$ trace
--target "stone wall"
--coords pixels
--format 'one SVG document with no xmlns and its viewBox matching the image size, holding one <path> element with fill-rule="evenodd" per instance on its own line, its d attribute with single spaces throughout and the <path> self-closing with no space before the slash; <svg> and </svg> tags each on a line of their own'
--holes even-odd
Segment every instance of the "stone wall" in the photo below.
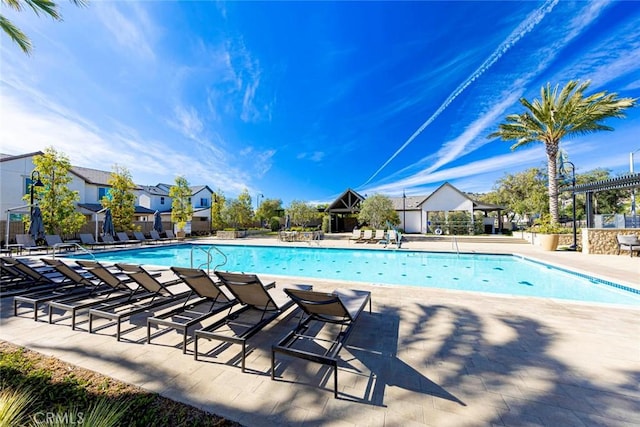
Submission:
<svg viewBox="0 0 640 427">
<path fill-rule="evenodd" d="M 220 239 L 231 239 L 242 238 L 246 237 L 247 233 L 246 231 L 218 230 L 216 233 L 216 237 Z"/>
<path fill-rule="evenodd" d="M 618 250 L 617 239 L 616 237 L 618 234 L 623 235 L 633 235 L 640 236 L 640 229 L 616 229 L 608 228 L 606 229 L 583 229 L 582 241 L 583 253 L 590 254 L 616 254 Z"/>
</svg>

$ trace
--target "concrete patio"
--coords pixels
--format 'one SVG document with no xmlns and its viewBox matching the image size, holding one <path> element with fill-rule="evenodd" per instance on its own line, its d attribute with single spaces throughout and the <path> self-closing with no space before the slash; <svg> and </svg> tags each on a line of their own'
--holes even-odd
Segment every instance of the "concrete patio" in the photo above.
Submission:
<svg viewBox="0 0 640 427">
<path fill-rule="evenodd" d="M 640 425 L 640 307 L 633 308 L 423 288 L 379 286 L 263 276 L 277 281 L 278 288 L 291 283 L 310 283 L 317 289 L 329 291 L 343 285 L 372 291 L 373 313 L 364 312 L 341 356 L 339 375 L 339 399 L 333 399 L 333 371 L 320 365 L 281 357 L 277 358 L 276 381 L 271 381 L 271 345 L 297 324 L 296 313 L 292 310 L 250 340 L 246 374 L 240 371 L 239 346 L 214 349 L 217 343 L 202 341 L 201 351 L 211 353 L 194 362 L 191 342 L 187 354 L 182 354 L 180 334 L 173 332 L 160 335 L 147 345 L 144 317 L 134 318 L 120 343 L 115 341 L 113 326 L 89 335 L 85 315 L 77 331 L 72 331 L 67 320 L 50 325 L 43 321 L 35 322 L 29 317 L 13 317 L 10 297 L 2 300 L 0 339 L 5 340 L 148 389 L 250 426 L 290 425 L 295 426 L 630 426 Z M 459 251 L 517 253 L 638 288 L 640 281 L 640 258 L 561 252 L 548 253 L 522 242 L 464 239 L 459 242 Z M 450 241 L 409 241 L 402 248 L 449 251 L 453 249 Z M 224 243 L 290 245 L 271 239 L 244 239 Z M 354 246 L 343 239 L 320 240 L 320 246 Z"/>
</svg>

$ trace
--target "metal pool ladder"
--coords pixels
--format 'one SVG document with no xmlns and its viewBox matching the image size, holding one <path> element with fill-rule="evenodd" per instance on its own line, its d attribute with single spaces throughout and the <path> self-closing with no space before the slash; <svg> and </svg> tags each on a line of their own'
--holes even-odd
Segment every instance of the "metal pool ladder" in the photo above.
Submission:
<svg viewBox="0 0 640 427">
<path fill-rule="evenodd" d="M 191 247 L 190 262 L 191 268 L 194 268 L 194 255 L 194 250 L 199 250 L 205 253 L 207 256 L 206 262 L 199 265 L 195 268 L 200 269 L 206 266 L 207 268 L 207 274 L 210 274 L 211 266 L 213 259 L 212 251 L 218 252 L 223 258 L 223 262 L 216 265 L 213 269 L 214 272 L 220 267 L 226 264 L 228 259 L 226 255 L 216 246 L 212 245 L 206 250 L 199 245 L 195 245 Z"/>
<path fill-rule="evenodd" d="M 89 255 L 93 258 L 94 261 L 96 261 L 95 255 L 89 250 L 81 245 L 77 243 L 64 243 L 62 244 L 55 244 L 52 249 L 52 258 L 55 259 L 56 255 L 56 248 L 61 249 L 60 248 L 60 247 L 72 245 L 76 247 L 76 250 L 79 249 L 83 252 Z M 59 251 L 58 253 L 60 254 L 60 250 Z"/>
<path fill-rule="evenodd" d="M 452 237 L 452 249 L 455 249 L 458 256 L 459 256 L 460 253 L 458 243 L 457 237 L 458 236 L 454 235 Z"/>
</svg>

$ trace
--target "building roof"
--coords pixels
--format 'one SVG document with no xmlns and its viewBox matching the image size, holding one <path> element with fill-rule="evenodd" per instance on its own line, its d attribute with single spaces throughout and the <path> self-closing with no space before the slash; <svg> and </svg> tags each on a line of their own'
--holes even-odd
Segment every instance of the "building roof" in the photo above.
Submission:
<svg viewBox="0 0 640 427">
<path fill-rule="evenodd" d="M 15 160 L 18 159 L 31 157 L 44 154 L 42 151 L 37 151 L 35 152 L 18 155 L 12 155 L 8 154 L 0 153 L 0 162 L 7 161 Z"/>
<path fill-rule="evenodd" d="M 215 193 L 207 186 L 209 185 L 198 185 L 196 186 L 190 186 L 191 192 L 192 190 L 192 195 L 194 195 L 201 191 L 205 189 L 209 191 L 210 194 Z"/>
<path fill-rule="evenodd" d="M 360 204 L 365 198 L 353 190 L 349 188 L 337 198 L 334 202 L 329 205 L 325 211 L 331 213 L 352 213 L 360 211 Z"/>
<path fill-rule="evenodd" d="M 426 200 L 427 196 L 406 196 L 405 198 L 399 197 L 389 198 L 392 202 L 393 206 L 396 211 L 402 211 L 421 210 L 421 204 Z"/>
<path fill-rule="evenodd" d="M 94 169 L 76 166 L 72 166 L 71 171 L 78 176 L 82 178 L 87 182 L 94 185 L 111 186 L 109 183 L 112 173 L 110 172 Z"/>
<path fill-rule="evenodd" d="M 103 206 L 99 203 L 79 203 L 78 206 L 85 209 L 95 213 L 103 209 Z M 149 209 L 143 206 L 135 205 L 135 209 L 134 214 L 154 214 L 156 210 Z"/>
<path fill-rule="evenodd" d="M 167 196 L 168 198 L 169 194 L 168 189 L 167 189 L 163 186 L 164 187 L 156 186 L 139 186 L 138 188 L 143 191 L 150 194 L 150 195 L 159 196 Z"/>
</svg>

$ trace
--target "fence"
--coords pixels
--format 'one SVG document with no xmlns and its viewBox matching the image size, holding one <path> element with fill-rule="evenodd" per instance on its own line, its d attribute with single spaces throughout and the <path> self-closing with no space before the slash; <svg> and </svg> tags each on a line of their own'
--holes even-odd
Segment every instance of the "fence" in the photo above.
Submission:
<svg viewBox="0 0 640 427">
<path fill-rule="evenodd" d="M 435 234 L 460 235 L 465 235 L 484 234 L 484 224 L 480 221 L 476 221 L 472 223 L 471 221 L 430 221 L 429 232 Z"/>
</svg>

